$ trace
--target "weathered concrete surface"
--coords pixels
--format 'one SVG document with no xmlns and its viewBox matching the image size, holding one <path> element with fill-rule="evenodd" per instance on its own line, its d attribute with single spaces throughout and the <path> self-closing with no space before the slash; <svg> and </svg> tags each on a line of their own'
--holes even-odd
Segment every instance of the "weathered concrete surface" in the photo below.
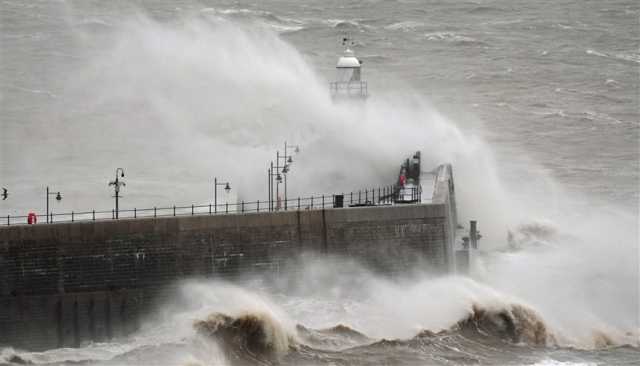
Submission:
<svg viewBox="0 0 640 366">
<path fill-rule="evenodd" d="M 77 346 L 82 340 L 103 340 L 133 331 L 141 313 L 149 309 L 153 301 L 162 297 L 163 291 L 179 280 L 191 277 L 232 278 L 254 272 L 285 273 L 292 259 L 303 253 L 315 255 L 343 255 L 383 272 L 398 272 L 412 266 L 439 271 L 453 271 L 453 234 L 455 230 L 455 203 L 453 199 L 453 185 L 445 178 L 435 191 L 433 204 L 404 205 L 209 216 L 191 216 L 7 227 L 0 229 L 0 344 L 29 349 L 42 349 L 66 346 Z"/>
</svg>

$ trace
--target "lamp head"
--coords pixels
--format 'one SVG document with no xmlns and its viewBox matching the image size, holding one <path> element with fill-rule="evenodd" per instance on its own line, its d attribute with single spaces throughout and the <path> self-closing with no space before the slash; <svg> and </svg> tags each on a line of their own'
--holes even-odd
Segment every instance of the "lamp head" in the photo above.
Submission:
<svg viewBox="0 0 640 366">
<path fill-rule="evenodd" d="M 282 177 L 280 173 L 278 173 L 276 177 L 276 179 L 279 183 L 280 182 L 282 181 Z"/>
<path fill-rule="evenodd" d="M 289 169 L 288 165 L 285 165 L 282 170 L 282 173 L 285 174 L 289 171 Z"/>
<path fill-rule="evenodd" d="M 228 182 L 227 182 L 224 189 L 228 194 L 230 192 L 231 188 Z"/>
<path fill-rule="evenodd" d="M 61 201 L 62 197 L 59 191 L 56 196 L 56 199 L 57 201 Z"/>
<path fill-rule="evenodd" d="M 288 162 L 289 164 L 293 163 L 293 160 L 291 156 L 289 156 L 287 160 L 287 164 Z"/>
<path fill-rule="evenodd" d="M 300 150 L 298 145 L 296 145 L 294 152 L 297 153 L 299 153 Z"/>
</svg>

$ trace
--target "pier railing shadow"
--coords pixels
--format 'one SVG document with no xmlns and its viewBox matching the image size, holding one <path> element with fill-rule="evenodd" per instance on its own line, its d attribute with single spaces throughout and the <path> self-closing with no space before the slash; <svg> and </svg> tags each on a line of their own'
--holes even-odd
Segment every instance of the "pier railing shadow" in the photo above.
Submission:
<svg viewBox="0 0 640 366">
<path fill-rule="evenodd" d="M 402 187 L 397 184 L 381 187 L 334 194 L 300 197 L 270 201 L 266 200 L 230 202 L 214 204 L 213 203 L 183 206 L 156 206 L 149 208 L 120 209 L 117 213 L 115 209 L 109 210 L 74 211 L 62 213 L 50 212 L 47 220 L 46 214 L 35 215 L 37 225 L 46 224 L 131 219 L 199 215 L 218 215 L 305 210 L 344 207 L 344 208 L 369 206 L 420 203 L 422 194 L 421 187 Z M 35 224 L 32 215 L 17 216 L 7 215 L 0 219 L 0 226 L 21 225 Z"/>
</svg>

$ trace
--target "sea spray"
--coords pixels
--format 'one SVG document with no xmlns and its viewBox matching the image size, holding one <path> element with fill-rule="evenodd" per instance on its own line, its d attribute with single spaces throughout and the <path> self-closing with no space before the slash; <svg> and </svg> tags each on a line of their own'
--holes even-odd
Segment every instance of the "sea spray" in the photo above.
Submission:
<svg viewBox="0 0 640 366">
<path fill-rule="evenodd" d="M 488 249 L 480 279 L 490 291 L 482 292 L 460 278 L 428 285 L 418 280 L 413 288 L 382 281 L 372 288 L 382 296 L 372 303 L 390 314 L 386 320 L 357 300 L 331 299 L 350 322 L 378 337 L 409 337 L 421 328 L 442 328 L 462 314 L 475 299 L 487 297 L 516 296 L 537 310 L 553 330 L 560 331 L 572 346 L 593 347 L 592 334 L 622 334 L 638 341 L 637 213 L 626 213 L 559 186 L 542 168 L 515 153 L 507 157 L 498 155 L 482 138 L 459 128 L 413 91 L 378 90 L 364 106 L 332 105 L 322 78 L 315 74 L 298 51 L 272 33 L 230 23 L 188 17 L 176 22 L 162 22 L 143 16 L 118 21 L 100 34 L 99 48 L 88 47 L 96 39 L 89 34 L 79 46 L 81 65 L 71 74 L 61 76 L 70 80 L 37 131 L 54 130 L 76 137 L 72 143 L 58 144 L 53 154 L 39 144 L 32 144 L 33 157 L 19 163 L 29 165 L 35 181 L 49 175 L 61 156 L 73 163 L 63 179 L 87 182 L 83 177 L 94 176 L 92 184 L 103 184 L 109 177 L 102 167 L 111 166 L 115 155 L 136 173 L 128 183 L 128 205 L 141 207 L 172 202 L 208 202 L 212 172 L 222 172 L 235 178 L 234 189 L 242 198 L 255 199 L 264 194 L 264 169 L 283 138 L 303 145 L 289 182 L 292 195 L 348 189 L 387 183 L 396 174 L 398 157 L 421 149 L 426 163 L 434 165 L 444 161 L 453 163 L 461 223 L 478 218 L 484 236 L 480 248 Z M 507 231 L 537 221 L 549 222 L 555 234 L 536 239 L 538 246 L 520 242 L 521 250 L 507 251 Z M 93 193 L 93 189 L 70 187 L 80 203 L 90 200 L 109 208 L 109 195 Z M 440 304 L 418 311 L 429 296 L 442 299 Z M 309 320 L 330 326 L 332 322 L 308 311 Z M 325 301 L 311 296 L 300 303 Z M 506 173 L 505 166 L 520 168 Z M 335 292 L 347 293 L 336 284 Z"/>
</svg>

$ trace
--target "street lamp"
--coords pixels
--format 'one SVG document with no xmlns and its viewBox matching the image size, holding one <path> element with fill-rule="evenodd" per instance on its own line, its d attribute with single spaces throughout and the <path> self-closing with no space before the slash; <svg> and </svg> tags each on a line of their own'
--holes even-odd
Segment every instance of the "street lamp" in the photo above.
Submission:
<svg viewBox="0 0 640 366">
<path fill-rule="evenodd" d="M 290 170 L 290 166 L 293 162 L 293 157 L 287 154 L 287 149 L 292 148 L 297 154 L 300 150 L 298 145 L 288 145 L 285 140 L 284 147 L 284 155 L 281 155 L 278 149 L 276 156 L 276 164 L 274 168 L 273 160 L 267 170 L 268 176 L 268 191 L 269 209 L 273 211 L 273 201 L 279 202 L 279 186 L 284 180 L 284 208 L 287 209 L 287 174 Z M 275 192 L 276 197 L 274 200 L 273 196 L 274 176 L 275 178 Z M 282 165 L 280 165 L 282 159 Z"/>
<path fill-rule="evenodd" d="M 286 141 L 285 142 L 284 144 L 285 148 L 285 156 L 286 154 L 287 148 L 292 148 L 294 149 L 294 153 L 299 153 L 300 149 L 299 150 L 299 145 L 288 145 Z"/>
<path fill-rule="evenodd" d="M 49 215 L 50 215 L 49 208 L 49 196 L 54 195 L 57 201 L 61 201 L 62 197 L 60 192 L 50 192 L 48 185 L 46 188 L 46 222 L 48 223 L 50 222 Z"/>
<path fill-rule="evenodd" d="M 214 209 L 217 214 L 217 187 L 220 186 L 224 186 L 224 189 L 227 194 L 230 192 L 231 188 L 228 182 L 220 183 L 218 183 L 217 178 L 216 176 L 214 179 Z"/>
<path fill-rule="evenodd" d="M 115 180 L 110 182 L 109 182 L 108 186 L 114 186 L 115 196 L 115 218 L 118 219 L 119 215 L 119 200 L 120 194 L 119 196 L 120 187 L 122 186 L 126 186 L 125 182 L 119 180 L 119 178 L 124 178 L 124 170 L 121 168 L 117 168 L 116 171 Z"/>
<path fill-rule="evenodd" d="M 275 168 L 272 160 L 270 166 L 267 170 L 268 170 L 268 179 L 269 209 L 270 211 L 274 210 L 273 202 L 276 201 L 277 203 L 277 195 L 279 194 L 278 185 L 282 182 L 282 177 L 279 171 L 280 167 L 276 164 Z M 276 193 L 276 197 L 274 200 L 274 193 L 273 189 L 274 183 L 274 179 L 275 177 Z"/>
<path fill-rule="evenodd" d="M 300 150 L 298 145 L 288 145 L 286 141 L 284 143 L 284 154 L 283 159 L 285 163 L 282 171 L 284 175 L 284 186 L 285 192 L 284 190 L 285 211 L 287 208 L 287 199 L 288 201 L 287 192 L 287 174 L 290 170 L 289 166 L 293 163 L 292 155 L 287 155 L 287 148 L 294 148 L 294 153 L 298 154 Z"/>
</svg>

